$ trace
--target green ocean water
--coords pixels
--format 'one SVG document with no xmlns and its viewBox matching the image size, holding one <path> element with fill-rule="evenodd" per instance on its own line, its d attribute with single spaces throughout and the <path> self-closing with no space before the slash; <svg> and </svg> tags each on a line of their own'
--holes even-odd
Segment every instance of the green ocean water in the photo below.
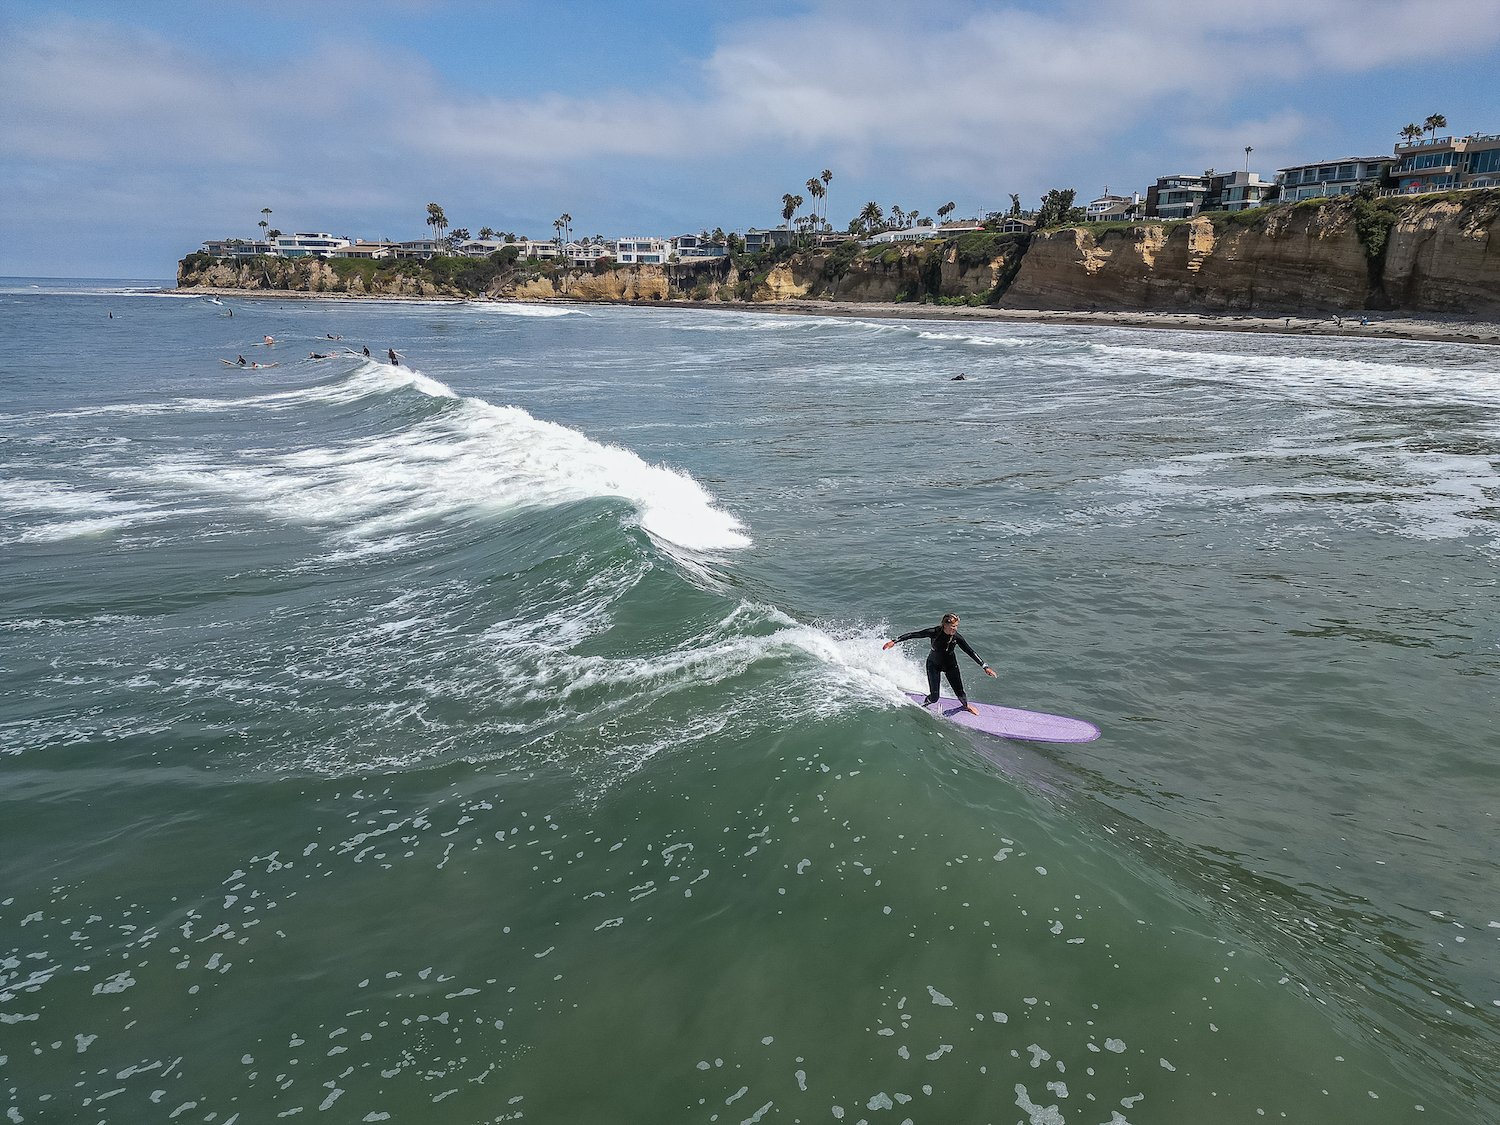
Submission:
<svg viewBox="0 0 1500 1125">
<path fill-rule="evenodd" d="M 0 283 L 0 1100 L 10 1121 L 813 1122 L 1480 1122 L 1500 1117 L 1500 909 L 1496 678 L 1500 671 L 1500 363 L 1484 348 L 1327 339 L 605 308 L 183 299 L 121 283 Z M 949 610 L 1000 679 L 966 669 L 974 698 L 1089 718 L 1104 734 L 1090 745 L 1043 746 L 973 736 L 906 705 L 900 691 L 921 686 L 921 652 L 879 646 Z M 237 354 L 278 367 L 225 368 Z"/>
</svg>

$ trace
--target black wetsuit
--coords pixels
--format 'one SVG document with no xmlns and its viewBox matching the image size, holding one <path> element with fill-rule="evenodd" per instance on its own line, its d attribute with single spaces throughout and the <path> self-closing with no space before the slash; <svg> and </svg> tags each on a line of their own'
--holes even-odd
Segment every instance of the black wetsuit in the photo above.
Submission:
<svg viewBox="0 0 1500 1125">
<path fill-rule="evenodd" d="M 950 636 L 939 625 L 927 629 L 910 632 L 895 638 L 898 643 L 917 638 L 929 638 L 932 647 L 925 662 L 929 688 L 927 703 L 935 702 L 939 695 L 940 675 L 945 675 L 961 704 L 967 705 L 967 699 L 955 653 L 955 648 L 962 648 L 982 669 L 986 665 L 957 630 Z"/>
</svg>

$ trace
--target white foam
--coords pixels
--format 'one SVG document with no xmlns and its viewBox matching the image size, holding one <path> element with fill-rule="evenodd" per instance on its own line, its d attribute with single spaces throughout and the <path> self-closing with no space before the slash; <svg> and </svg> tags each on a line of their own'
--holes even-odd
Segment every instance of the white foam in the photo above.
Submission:
<svg viewBox="0 0 1500 1125">
<path fill-rule="evenodd" d="M 363 363 L 348 379 L 241 403 L 276 406 L 309 401 L 350 402 L 407 388 L 453 405 L 400 431 L 285 455 L 249 457 L 230 465 L 189 453 L 165 458 L 148 469 L 120 469 L 116 475 L 212 493 L 230 493 L 287 519 L 316 525 L 334 525 L 357 538 L 378 539 L 407 530 L 412 524 L 470 513 L 555 505 L 602 497 L 620 497 L 635 506 L 640 526 L 651 535 L 689 550 L 714 551 L 745 547 L 750 541 L 738 519 L 717 507 L 713 497 L 685 471 L 648 463 L 628 449 L 595 442 L 573 429 L 533 417 L 523 409 L 458 396 L 451 388 L 410 368 Z"/>
<path fill-rule="evenodd" d="M 577 308 L 514 302 L 495 301 L 497 302 L 471 302 L 469 306 L 492 314 L 510 316 L 540 318 L 552 318 L 570 316 L 588 316 L 592 314 Z"/>
</svg>

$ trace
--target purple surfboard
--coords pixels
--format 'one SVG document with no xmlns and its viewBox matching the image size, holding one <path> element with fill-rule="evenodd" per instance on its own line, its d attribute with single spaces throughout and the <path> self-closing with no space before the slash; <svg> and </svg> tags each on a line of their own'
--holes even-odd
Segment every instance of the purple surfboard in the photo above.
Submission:
<svg viewBox="0 0 1500 1125">
<path fill-rule="evenodd" d="M 1037 742 L 1080 743 L 1092 741 L 1101 736 L 1097 726 L 1083 720 L 1068 717 L 979 703 L 973 703 L 980 714 L 975 715 L 965 711 L 956 699 L 941 696 L 938 701 L 923 709 L 942 716 L 962 727 L 1005 738 Z M 907 697 L 920 706 L 925 697 L 920 693 L 906 692 Z"/>
</svg>

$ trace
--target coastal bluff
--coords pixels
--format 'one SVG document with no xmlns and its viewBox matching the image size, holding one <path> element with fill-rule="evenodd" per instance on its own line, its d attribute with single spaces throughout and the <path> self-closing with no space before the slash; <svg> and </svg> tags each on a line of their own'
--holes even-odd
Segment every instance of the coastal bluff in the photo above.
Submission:
<svg viewBox="0 0 1500 1125">
<path fill-rule="evenodd" d="M 260 258 L 233 261 L 194 253 L 179 263 L 178 287 L 325 295 L 635 302 L 692 301 L 744 306 L 796 301 L 965 304 L 1007 310 L 1241 313 L 1400 311 L 1500 320 L 1500 189 L 1410 197 L 1323 199 L 1183 220 L 1069 226 L 1021 236 L 979 232 L 950 239 L 862 248 L 854 243 L 775 256 L 585 269 L 543 263 L 441 258 L 430 262 Z"/>
<path fill-rule="evenodd" d="M 1500 314 L 1500 190 L 1383 201 L 1363 215 L 1353 203 L 1332 201 L 1267 208 L 1248 223 L 1239 216 L 1217 214 L 1169 224 L 1112 225 L 1096 231 L 1084 225 L 1034 234 L 1016 277 L 997 305 L 1017 309 L 1185 310 L 1206 312 L 1390 310 L 1494 317 Z"/>
</svg>

